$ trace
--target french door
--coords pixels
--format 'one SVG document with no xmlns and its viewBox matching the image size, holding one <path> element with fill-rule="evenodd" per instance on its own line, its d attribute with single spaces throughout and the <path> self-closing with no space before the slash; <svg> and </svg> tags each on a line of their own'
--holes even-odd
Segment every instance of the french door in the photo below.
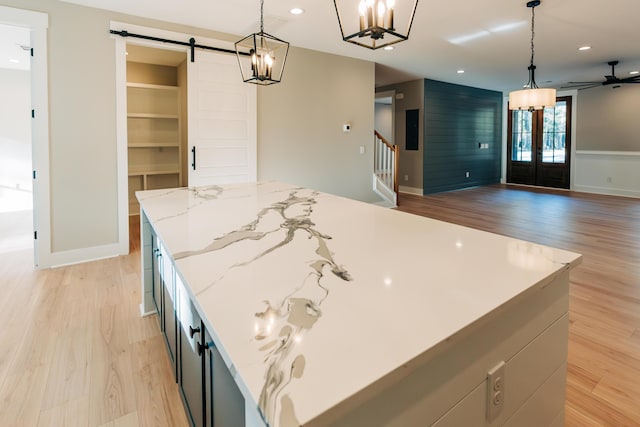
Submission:
<svg viewBox="0 0 640 427">
<path fill-rule="evenodd" d="M 571 122 L 571 97 L 558 97 L 555 108 L 547 108 L 532 112 L 515 110 L 510 112 L 508 119 L 507 171 L 507 182 L 521 184 L 568 189 L 570 184 Z"/>
</svg>

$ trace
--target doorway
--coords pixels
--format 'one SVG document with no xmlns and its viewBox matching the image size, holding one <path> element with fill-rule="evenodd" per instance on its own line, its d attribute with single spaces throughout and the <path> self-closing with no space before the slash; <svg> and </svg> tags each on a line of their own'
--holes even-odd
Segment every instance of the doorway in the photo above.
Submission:
<svg viewBox="0 0 640 427">
<path fill-rule="evenodd" d="M 374 127 L 390 144 L 395 144 L 395 136 L 394 132 L 395 118 L 395 105 L 394 103 L 395 91 L 387 91 L 383 92 L 375 93 L 375 106 Z"/>
<path fill-rule="evenodd" d="M 187 57 L 186 52 L 155 48 L 128 43 L 126 47 L 127 105 L 127 140 L 129 216 L 139 216 L 139 206 L 135 196 L 135 191 L 154 189 L 174 188 L 186 185 L 186 63 Z"/>
<path fill-rule="evenodd" d="M 27 44 L 23 50 L 21 42 L 19 47 L 29 57 L 29 96 L 26 101 L 29 105 L 26 111 L 27 120 L 30 133 L 28 149 L 22 149 L 23 155 L 25 150 L 30 150 L 32 156 L 25 161 L 29 176 L 29 185 L 24 182 L 24 174 L 20 185 L 21 189 L 31 188 L 32 214 L 27 220 L 23 214 L 22 219 L 30 224 L 29 237 L 34 256 L 34 266 L 39 267 L 47 267 L 51 265 L 50 195 L 49 190 L 49 144 L 47 42 L 48 14 L 0 6 L 0 24 L 25 30 L 29 35 Z M 0 44 L 4 45 L 15 46 L 14 42 L 3 36 L 0 39 Z M 17 187 L 18 182 L 10 182 L 9 186 Z M 25 167 L 19 167 L 20 170 L 24 172 Z"/>
<path fill-rule="evenodd" d="M 243 83 L 239 71 L 233 43 L 198 36 L 198 43 L 216 51 L 222 49 L 224 53 L 200 49 L 195 50 L 195 61 L 187 58 L 190 35 L 111 21 L 111 29 L 114 35 L 116 55 L 116 101 L 117 105 L 116 126 L 118 154 L 119 243 L 129 243 L 131 225 L 140 216 L 134 192 L 138 189 L 152 189 L 214 185 L 235 182 L 252 182 L 257 180 L 257 86 Z M 148 68 L 141 57 L 128 51 L 137 47 L 176 53 L 179 63 L 161 65 L 177 69 L 177 84 L 171 70 L 171 84 L 161 80 L 151 83 L 127 82 L 131 62 L 143 63 L 143 68 Z M 176 92 L 179 99 L 178 111 L 164 109 L 174 104 Z M 130 90 L 137 92 L 150 92 L 140 97 L 128 97 Z M 128 34 L 126 38 L 119 35 L 125 28 Z M 129 119 L 139 122 L 130 128 Z M 193 171 L 207 173 L 194 176 Z"/>
<path fill-rule="evenodd" d="M 0 104 L 0 253 L 29 249 L 33 250 L 33 195 L 32 166 L 31 113 L 31 97 L 30 32 L 29 28 L 0 24 L 0 91 L 3 95 Z"/>
<path fill-rule="evenodd" d="M 533 112 L 517 110 L 511 111 L 508 116 L 507 171 L 507 182 L 510 183 L 569 189 L 570 185 L 571 123 L 572 97 L 558 97 L 555 108 L 547 108 Z"/>
</svg>

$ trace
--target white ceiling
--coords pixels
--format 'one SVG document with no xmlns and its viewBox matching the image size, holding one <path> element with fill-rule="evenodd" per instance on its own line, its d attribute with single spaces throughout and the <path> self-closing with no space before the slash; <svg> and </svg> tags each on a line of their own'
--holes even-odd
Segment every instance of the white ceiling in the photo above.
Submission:
<svg viewBox="0 0 640 427">
<path fill-rule="evenodd" d="M 377 62 L 376 85 L 380 85 L 419 78 L 426 78 L 503 91 L 518 89 L 528 80 L 527 68 L 530 56 L 530 28 L 531 10 L 525 6 L 526 0 L 472 0 L 423 1 L 419 3 L 409 40 L 397 45 L 394 51 L 373 51 L 346 43 L 341 40 L 334 4 L 329 0 L 266 0 L 265 5 L 265 31 L 289 42 L 293 45 Z M 603 80 L 603 76 L 611 73 L 607 61 L 620 60 L 615 74 L 623 79 L 631 70 L 640 70 L 640 43 L 636 42 L 640 10 L 640 0 L 544 0 L 536 10 L 536 80 L 540 86 L 560 86 L 570 81 Z M 234 34 L 239 38 L 258 30 L 260 0 L 64 0 L 69 2 Z M 295 16 L 287 12 L 295 6 L 305 10 L 304 14 Z M 592 46 L 591 50 L 581 53 L 577 48 L 584 45 Z M 356 8 L 359 0 L 344 0 L 338 4 L 349 2 Z M 457 74 L 458 69 L 465 69 L 465 74 Z M 397 4 L 413 0 L 396 0 Z"/>
</svg>

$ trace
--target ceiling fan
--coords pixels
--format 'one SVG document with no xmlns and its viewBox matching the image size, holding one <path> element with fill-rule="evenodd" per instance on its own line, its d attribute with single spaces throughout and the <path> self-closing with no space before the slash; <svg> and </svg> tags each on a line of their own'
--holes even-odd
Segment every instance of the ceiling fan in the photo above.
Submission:
<svg viewBox="0 0 640 427">
<path fill-rule="evenodd" d="M 607 64 L 611 66 L 611 75 L 605 75 L 605 81 L 577 82 L 568 82 L 568 86 L 563 86 L 560 88 L 566 88 L 579 89 L 587 89 L 599 86 L 611 85 L 614 84 L 613 88 L 618 88 L 620 84 L 627 83 L 640 83 L 640 74 L 625 78 L 618 78 L 615 74 L 615 66 L 618 65 L 619 61 L 611 61 Z"/>
</svg>

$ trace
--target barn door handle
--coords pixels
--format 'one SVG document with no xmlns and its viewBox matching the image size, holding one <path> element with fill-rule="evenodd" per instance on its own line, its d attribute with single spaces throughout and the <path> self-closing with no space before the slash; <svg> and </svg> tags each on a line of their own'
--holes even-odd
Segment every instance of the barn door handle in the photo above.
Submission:
<svg viewBox="0 0 640 427">
<path fill-rule="evenodd" d="M 191 338 L 193 338 L 195 334 L 200 332 L 200 327 L 193 328 L 190 324 L 189 329 L 189 334 Z"/>
<path fill-rule="evenodd" d="M 192 163 L 191 165 L 193 170 L 196 170 L 196 148 L 197 147 L 193 146 L 191 151 L 192 153 Z"/>
</svg>

